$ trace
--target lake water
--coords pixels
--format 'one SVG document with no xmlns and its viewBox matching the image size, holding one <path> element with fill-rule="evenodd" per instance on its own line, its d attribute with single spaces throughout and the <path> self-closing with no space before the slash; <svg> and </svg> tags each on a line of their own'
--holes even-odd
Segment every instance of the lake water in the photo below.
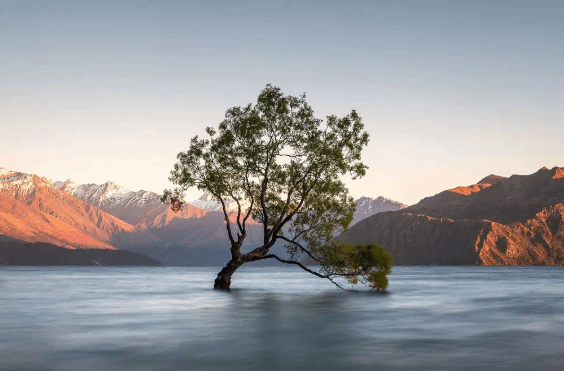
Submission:
<svg viewBox="0 0 564 371">
<path fill-rule="evenodd" d="M 0 267 L 0 370 L 374 370 L 560 370 L 564 368 L 564 267 L 394 267 L 390 276 L 389 295 L 374 294 L 367 291 L 343 292 L 329 282 L 292 267 L 244 267 L 233 275 L 232 293 L 211 290 L 218 267 Z"/>
</svg>

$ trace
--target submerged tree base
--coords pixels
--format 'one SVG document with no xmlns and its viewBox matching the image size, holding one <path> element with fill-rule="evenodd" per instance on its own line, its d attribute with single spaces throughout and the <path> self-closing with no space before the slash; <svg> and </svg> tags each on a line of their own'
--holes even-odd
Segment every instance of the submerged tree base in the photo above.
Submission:
<svg viewBox="0 0 564 371">
<path fill-rule="evenodd" d="M 233 259 L 228 262 L 226 266 L 218 273 L 217 277 L 214 282 L 214 289 L 226 291 L 230 291 L 231 278 L 233 274 L 244 262 L 239 259 Z"/>
<path fill-rule="evenodd" d="M 228 279 L 224 278 L 226 277 L 221 277 L 218 275 L 214 282 L 214 288 L 215 290 L 230 291 L 230 278 Z"/>
</svg>

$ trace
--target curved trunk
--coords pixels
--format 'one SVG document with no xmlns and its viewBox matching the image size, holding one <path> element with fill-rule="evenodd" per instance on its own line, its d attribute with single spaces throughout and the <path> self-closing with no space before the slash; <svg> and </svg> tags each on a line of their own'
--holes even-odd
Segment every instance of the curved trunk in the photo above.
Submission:
<svg viewBox="0 0 564 371">
<path fill-rule="evenodd" d="M 243 261 L 236 259 L 232 259 L 218 274 L 218 275 L 214 282 L 214 289 L 221 290 L 230 291 L 231 278 L 232 274 L 243 264 Z"/>
</svg>

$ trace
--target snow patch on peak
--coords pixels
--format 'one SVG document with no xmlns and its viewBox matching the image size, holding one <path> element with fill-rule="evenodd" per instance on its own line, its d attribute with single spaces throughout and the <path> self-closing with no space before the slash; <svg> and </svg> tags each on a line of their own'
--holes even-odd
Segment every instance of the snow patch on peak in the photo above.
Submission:
<svg viewBox="0 0 564 371">
<path fill-rule="evenodd" d="M 72 187 L 74 187 L 73 196 L 102 209 L 102 210 L 111 214 L 131 224 L 137 224 L 147 213 L 156 208 L 162 206 L 159 195 L 155 193 L 143 190 L 135 192 L 129 190 L 111 181 L 101 184 L 83 184 L 77 185 L 72 182 Z M 70 183 L 68 191 L 72 190 Z"/>
<path fill-rule="evenodd" d="M 28 175 L 20 172 L 17 172 L 9 170 L 4 168 L 0 168 L 0 180 L 4 182 L 11 182 L 15 180 L 21 179 L 24 175 Z"/>
<path fill-rule="evenodd" d="M 403 208 L 408 206 L 404 204 L 386 197 L 380 196 L 376 198 L 369 197 L 363 196 L 356 200 L 357 207 L 360 205 L 370 205 L 371 207 L 377 205 L 384 205 L 391 204 L 401 206 L 400 208 Z"/>
<path fill-rule="evenodd" d="M 191 205 L 208 211 L 222 211 L 222 206 L 220 201 L 216 200 L 212 194 L 208 192 L 203 192 L 205 193 L 196 200 L 192 202 L 187 203 Z M 229 197 L 223 197 L 226 208 L 228 213 L 234 212 L 238 212 L 238 207 L 237 202 L 233 199 Z M 250 201 L 246 200 L 240 200 L 240 203 L 242 210 L 247 210 L 250 205 Z"/>
<path fill-rule="evenodd" d="M 12 171 L 2 167 L 0 167 L 0 177 L 2 178 L 7 177 L 17 172 Z"/>
<path fill-rule="evenodd" d="M 353 221 L 351 222 L 351 226 L 355 224 L 361 220 L 366 218 L 377 213 L 388 211 L 393 211 L 401 209 L 407 207 L 407 205 L 390 199 L 382 196 L 376 198 L 366 197 L 361 197 L 355 201 L 356 205 L 356 209 L 353 217 Z"/>
<path fill-rule="evenodd" d="M 124 188 L 113 182 L 109 181 L 99 187 L 103 188 L 102 195 L 101 193 L 100 200 L 102 201 L 106 199 L 113 198 L 126 198 L 130 197 L 133 192 Z"/>
<path fill-rule="evenodd" d="M 0 190 L 4 193 L 10 194 L 14 197 L 18 198 L 33 194 L 38 187 L 42 187 L 53 188 L 54 186 L 52 181 L 47 178 L 9 170 L 1 167 L 0 176 Z"/>
<path fill-rule="evenodd" d="M 214 201 L 214 197 L 211 193 L 206 191 L 195 201 Z"/>
<path fill-rule="evenodd" d="M 64 182 L 60 181 L 57 181 L 53 182 L 54 186 L 59 189 L 71 195 L 75 195 L 74 194 L 78 185 L 69 179 Z"/>
<path fill-rule="evenodd" d="M 376 198 L 376 200 L 384 202 L 387 202 L 398 203 L 398 202 L 386 197 L 380 196 Z"/>
<path fill-rule="evenodd" d="M 113 198 L 123 198 L 129 191 L 121 187 L 114 183 L 107 182 L 101 185 L 93 184 L 85 184 L 77 185 L 74 190 L 73 195 L 78 198 L 82 199 L 87 202 L 91 203 L 98 206 L 100 202 Z"/>
</svg>

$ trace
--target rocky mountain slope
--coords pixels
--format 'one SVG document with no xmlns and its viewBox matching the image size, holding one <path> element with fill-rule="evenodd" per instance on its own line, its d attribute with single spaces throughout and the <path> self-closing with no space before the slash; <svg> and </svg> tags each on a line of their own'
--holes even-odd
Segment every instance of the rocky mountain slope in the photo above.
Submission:
<svg viewBox="0 0 564 371">
<path fill-rule="evenodd" d="M 111 244 L 112 236 L 120 232 L 128 232 L 134 230 L 133 226 L 113 216 L 106 213 L 92 205 L 61 192 L 49 179 L 32 175 L 7 170 L 2 168 L 0 172 L 0 234 L 28 242 L 47 242 L 71 248 L 100 248 L 115 249 Z"/>
<path fill-rule="evenodd" d="M 436 217 L 446 217 L 456 219 L 485 219 L 505 223 L 515 221 L 523 222 L 535 216 L 535 214 L 544 208 L 563 201 L 564 197 L 564 169 L 556 167 L 552 169 L 543 168 L 530 175 L 514 175 L 508 178 L 500 179 L 492 184 L 480 183 L 474 186 L 482 189 L 466 194 L 460 191 L 461 187 L 443 192 L 435 196 L 423 199 L 419 203 L 408 208 L 409 212 L 423 214 Z"/>
<path fill-rule="evenodd" d="M 85 264 L 89 261 L 94 264 L 88 257 L 99 256 L 103 264 L 119 264 L 122 258 L 129 257 L 139 264 L 143 264 L 143 258 L 136 255 L 130 255 L 126 252 L 107 252 L 117 250 L 114 239 L 121 235 L 128 236 L 129 242 L 151 241 L 156 242 L 156 238 L 147 233 L 134 235 L 135 227 L 101 210 L 95 206 L 76 198 L 61 190 L 50 180 L 46 178 L 0 168 L 0 242 L 4 243 L 2 247 L 3 264 L 43 264 L 37 260 L 39 256 L 46 256 L 47 252 L 53 253 L 53 261 L 61 262 L 65 261 Z M 67 250 L 83 250 L 93 249 L 92 253 L 80 252 L 71 253 Z M 145 256 L 147 264 L 153 264 L 153 260 Z"/>
<path fill-rule="evenodd" d="M 90 227 L 96 233 L 88 233 L 74 223 L 70 224 L 60 219 L 55 215 L 43 212 L 25 203 L 6 196 L 0 195 L 0 235 L 8 236 L 16 240 L 28 242 L 45 242 L 68 248 L 97 248 L 116 249 L 109 243 L 109 236 L 103 231 L 98 230 L 92 223 L 87 223 L 85 227 Z"/>
<path fill-rule="evenodd" d="M 424 199 L 417 204 L 401 210 L 374 215 L 353 226 L 341 238 L 352 243 L 376 242 L 387 248 L 393 254 L 395 264 L 457 264 L 520 265 L 543 264 L 564 265 L 564 169 L 555 167 L 551 169 L 543 168 L 531 175 L 514 175 L 508 178 L 489 176 L 472 186 L 455 188 Z"/>
</svg>

